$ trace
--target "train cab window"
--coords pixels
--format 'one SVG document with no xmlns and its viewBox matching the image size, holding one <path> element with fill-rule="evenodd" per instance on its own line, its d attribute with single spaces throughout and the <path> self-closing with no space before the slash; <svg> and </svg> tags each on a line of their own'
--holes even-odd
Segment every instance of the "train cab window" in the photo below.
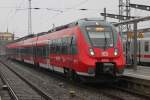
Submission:
<svg viewBox="0 0 150 100">
<path fill-rule="evenodd" d="M 86 27 L 86 30 L 88 34 L 88 36 L 90 40 L 92 45 L 96 47 L 113 47 L 113 32 L 111 28 L 112 27 L 96 27 L 92 26 L 90 27 Z"/>
<path fill-rule="evenodd" d="M 147 40 L 144 44 L 144 48 L 145 52 L 148 52 L 149 50 L 149 42 Z"/>
</svg>

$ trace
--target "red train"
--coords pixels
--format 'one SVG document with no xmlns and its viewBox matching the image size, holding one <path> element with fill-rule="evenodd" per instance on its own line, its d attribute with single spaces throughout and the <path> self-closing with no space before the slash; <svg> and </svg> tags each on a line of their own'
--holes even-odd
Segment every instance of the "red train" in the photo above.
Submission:
<svg viewBox="0 0 150 100">
<path fill-rule="evenodd" d="M 86 77 L 86 78 L 97 79 L 105 79 L 101 77 L 111 76 L 111 78 L 116 76 L 122 73 L 125 65 L 125 61 L 123 55 L 122 43 L 120 35 L 113 26 L 109 23 L 102 20 L 85 18 L 69 24 L 63 26 L 57 27 L 49 31 L 44 33 L 40 33 L 36 35 L 30 35 L 17 40 L 12 43 L 11 43 L 6 46 L 7 50 L 7 54 L 10 58 L 14 59 L 28 63 L 34 64 L 34 65 L 47 68 L 64 74 L 65 75 L 70 78 L 75 78 L 75 76 Z"/>
</svg>

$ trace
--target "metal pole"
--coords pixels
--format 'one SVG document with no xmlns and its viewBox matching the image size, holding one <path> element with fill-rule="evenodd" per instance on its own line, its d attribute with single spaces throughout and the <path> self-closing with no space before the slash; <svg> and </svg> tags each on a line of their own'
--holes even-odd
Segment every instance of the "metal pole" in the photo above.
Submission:
<svg viewBox="0 0 150 100">
<path fill-rule="evenodd" d="M 106 21 L 106 8 L 104 8 L 104 21 Z"/>
<path fill-rule="evenodd" d="M 28 13 L 28 34 L 32 34 L 32 21 L 31 8 L 31 0 L 29 0 L 29 4 Z"/>
<path fill-rule="evenodd" d="M 136 72 L 137 69 L 137 44 L 138 46 L 137 41 L 137 22 L 134 22 L 134 53 L 133 58 L 134 62 L 133 63 L 133 67 Z"/>
<path fill-rule="evenodd" d="M 119 16 L 122 16 L 123 14 L 123 0 L 119 0 Z M 120 25 L 119 27 L 119 31 L 122 35 L 122 29 L 123 25 Z M 119 18 L 119 22 L 122 22 L 122 19 Z"/>
</svg>

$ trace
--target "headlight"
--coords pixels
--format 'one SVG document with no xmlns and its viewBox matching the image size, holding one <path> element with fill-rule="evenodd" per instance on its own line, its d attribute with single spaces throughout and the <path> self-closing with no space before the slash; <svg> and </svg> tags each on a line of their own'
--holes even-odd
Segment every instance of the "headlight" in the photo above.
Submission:
<svg viewBox="0 0 150 100">
<path fill-rule="evenodd" d="M 91 47 L 89 50 L 91 56 L 94 56 L 95 54 L 93 49 Z"/>
<path fill-rule="evenodd" d="M 115 56 L 119 55 L 118 54 L 118 50 L 119 49 L 115 48 L 114 53 Z"/>
</svg>

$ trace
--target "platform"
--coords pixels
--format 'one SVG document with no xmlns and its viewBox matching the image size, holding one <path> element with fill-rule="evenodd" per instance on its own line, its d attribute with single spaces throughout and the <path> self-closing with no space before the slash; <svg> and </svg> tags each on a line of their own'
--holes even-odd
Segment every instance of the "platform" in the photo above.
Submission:
<svg viewBox="0 0 150 100">
<path fill-rule="evenodd" d="M 136 78 L 147 80 L 150 80 L 150 67 L 146 66 L 137 66 L 137 70 L 135 70 L 131 68 L 126 68 L 123 74 L 125 76 Z"/>
</svg>

